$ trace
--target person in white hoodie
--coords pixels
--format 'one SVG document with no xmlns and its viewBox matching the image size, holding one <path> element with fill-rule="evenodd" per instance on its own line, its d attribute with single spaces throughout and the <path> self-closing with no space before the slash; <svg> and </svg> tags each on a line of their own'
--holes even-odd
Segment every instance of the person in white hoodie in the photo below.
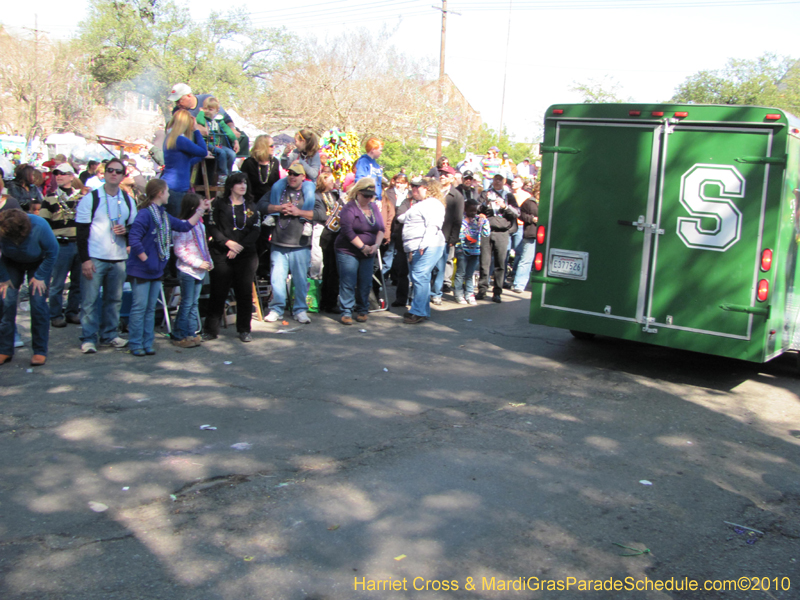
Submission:
<svg viewBox="0 0 800 600">
<path fill-rule="evenodd" d="M 416 203 L 406 212 L 397 218 L 403 225 L 403 249 L 409 256 L 409 278 L 413 286 L 413 298 L 410 309 L 404 316 L 404 324 L 417 324 L 430 317 L 430 283 L 432 271 L 440 259 L 445 246 L 445 240 L 442 230 L 445 214 L 445 205 L 439 181 L 431 178 L 416 178 L 411 181 L 411 193 Z"/>
</svg>

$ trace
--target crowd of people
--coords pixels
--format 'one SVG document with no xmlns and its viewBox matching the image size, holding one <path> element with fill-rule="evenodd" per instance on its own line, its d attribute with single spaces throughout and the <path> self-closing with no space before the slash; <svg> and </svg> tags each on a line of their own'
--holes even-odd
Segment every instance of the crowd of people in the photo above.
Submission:
<svg viewBox="0 0 800 600">
<path fill-rule="evenodd" d="M 489 148 L 478 172 L 456 169 L 442 156 L 425 176 L 385 175 L 380 163 L 383 144 L 377 137 L 366 140 L 364 151 L 344 181 L 337 181 L 314 131 L 301 128 L 278 156 L 271 136 L 258 136 L 245 160 L 237 160 L 238 140 L 231 119 L 211 94 L 195 95 L 186 84 L 177 84 L 169 97 L 176 107 L 162 137 L 161 152 L 151 153 L 164 164 L 159 177 L 146 182 L 131 164 L 120 157 L 89 165 L 79 176 L 67 157 L 57 155 L 46 177 L 30 165 L 18 165 L 6 192 L 0 183 L 0 294 L 4 303 L 0 325 L 0 365 L 12 360 L 15 345 L 18 293 L 27 276 L 33 339 L 32 366 L 46 364 L 49 329 L 80 325 L 81 352 L 92 355 L 99 345 L 128 350 L 135 356 L 155 355 L 155 311 L 166 272 L 179 280 L 180 301 L 171 343 L 187 349 L 218 338 L 231 289 L 235 298 L 237 334 L 242 342 L 252 341 L 253 285 L 257 273 L 269 273 L 271 291 L 266 322 L 283 321 L 286 313 L 301 325 L 311 323 L 310 309 L 336 314 L 343 325 L 367 322 L 377 285 L 397 287 L 391 307 L 404 308 L 403 323 L 413 325 L 431 318 L 431 305 L 441 305 L 447 293 L 460 305 L 473 305 L 485 298 L 500 304 L 505 289 L 522 294 L 528 282 L 535 252 L 538 211 L 538 184 L 529 158 L 516 166 L 496 148 Z M 212 158 L 218 183 L 216 197 L 210 201 L 193 192 L 193 166 Z M 127 340 L 120 335 L 120 313 L 126 279 L 130 283 L 131 299 Z M 204 284 L 208 283 L 208 301 L 202 316 L 198 301 Z"/>
</svg>

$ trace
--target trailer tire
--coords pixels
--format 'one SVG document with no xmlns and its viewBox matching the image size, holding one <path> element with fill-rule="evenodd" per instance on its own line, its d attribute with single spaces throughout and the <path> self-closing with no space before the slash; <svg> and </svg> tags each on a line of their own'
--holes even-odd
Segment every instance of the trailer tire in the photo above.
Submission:
<svg viewBox="0 0 800 600">
<path fill-rule="evenodd" d="M 570 330 L 571 335 L 578 340 L 582 340 L 586 341 L 591 340 L 595 337 L 595 333 L 591 333 L 574 330 Z"/>
</svg>

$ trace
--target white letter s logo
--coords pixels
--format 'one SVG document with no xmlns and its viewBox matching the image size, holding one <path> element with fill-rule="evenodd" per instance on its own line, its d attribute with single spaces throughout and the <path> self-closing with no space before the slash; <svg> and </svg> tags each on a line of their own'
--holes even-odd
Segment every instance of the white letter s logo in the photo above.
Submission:
<svg viewBox="0 0 800 600">
<path fill-rule="evenodd" d="M 725 252 L 741 238 L 742 214 L 736 206 L 729 198 L 743 198 L 745 194 L 745 180 L 735 167 L 726 165 L 696 164 L 684 174 L 681 181 L 680 201 L 692 217 L 679 217 L 677 229 L 678 235 L 688 247 Z M 720 192 L 719 197 L 706 197 L 705 190 L 708 185 L 718 186 Z M 702 217 L 713 219 L 716 223 L 714 229 L 702 229 L 701 222 Z"/>
</svg>

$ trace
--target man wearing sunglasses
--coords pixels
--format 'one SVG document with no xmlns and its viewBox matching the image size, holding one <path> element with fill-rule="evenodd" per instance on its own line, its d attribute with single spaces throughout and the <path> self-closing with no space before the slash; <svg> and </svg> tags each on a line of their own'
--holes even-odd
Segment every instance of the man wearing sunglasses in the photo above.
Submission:
<svg viewBox="0 0 800 600">
<path fill-rule="evenodd" d="M 49 303 L 51 326 L 60 328 L 66 327 L 67 323 L 80 324 L 80 313 L 81 291 L 80 287 L 81 265 L 77 249 L 76 212 L 81 196 L 81 188 L 74 189 L 72 183 L 76 176 L 73 167 L 66 162 L 55 167 L 52 172 L 56 183 L 55 193 L 44 198 L 40 214 L 50 224 L 59 246 L 59 253 L 53 270 L 49 295 Z M 71 279 L 65 312 L 63 308 L 63 293 L 67 276 Z"/>
<path fill-rule="evenodd" d="M 102 345 L 122 349 L 128 342 L 118 335 L 119 315 L 121 306 L 123 286 L 126 277 L 127 243 L 128 228 L 133 222 L 137 212 L 136 206 L 127 194 L 119 187 L 126 174 L 126 169 L 121 160 L 115 158 L 106 163 L 104 185 L 81 198 L 76 215 L 77 244 L 81 262 L 82 316 L 81 351 L 86 354 L 96 353 L 98 340 Z M 97 302 L 101 286 L 103 290 L 102 312 L 98 312 Z"/>
</svg>

